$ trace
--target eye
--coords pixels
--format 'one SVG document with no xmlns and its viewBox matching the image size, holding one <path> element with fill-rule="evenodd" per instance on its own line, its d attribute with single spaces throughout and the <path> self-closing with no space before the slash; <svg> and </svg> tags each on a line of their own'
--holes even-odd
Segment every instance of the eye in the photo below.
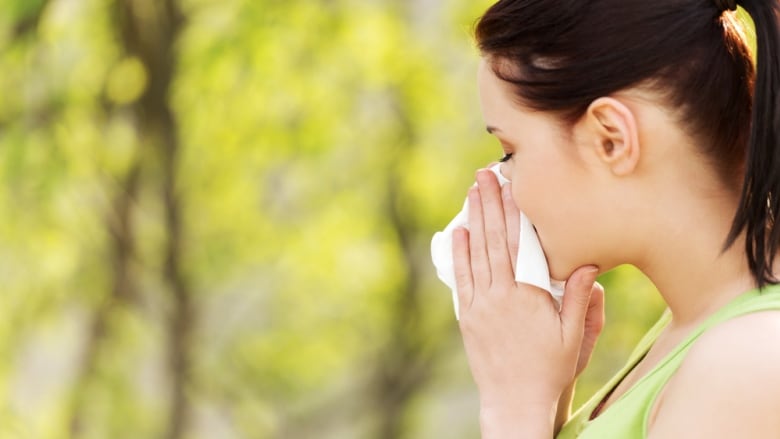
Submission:
<svg viewBox="0 0 780 439">
<path fill-rule="evenodd" d="M 499 161 L 502 163 L 509 161 L 512 158 L 513 154 L 514 153 L 508 153 L 504 155 L 504 157 Z"/>
</svg>

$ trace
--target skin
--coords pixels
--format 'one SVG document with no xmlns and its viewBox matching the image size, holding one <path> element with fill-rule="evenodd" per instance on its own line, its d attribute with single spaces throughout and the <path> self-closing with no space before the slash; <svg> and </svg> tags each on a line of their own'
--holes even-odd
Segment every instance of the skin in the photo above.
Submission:
<svg viewBox="0 0 780 439">
<path fill-rule="evenodd" d="M 454 260 L 460 298 L 460 327 L 469 364 L 480 395 L 483 438 L 551 438 L 567 417 L 573 383 L 588 361 L 603 324 L 603 290 L 594 282 L 597 274 L 624 263 L 634 264 L 655 283 L 674 318 L 645 357 L 608 399 L 607 408 L 706 318 L 740 294 L 756 287 L 747 266 L 743 240 L 721 251 L 739 199 L 732 185 L 723 182 L 699 152 L 700 148 L 653 92 L 637 88 L 594 100 L 583 117 L 571 127 L 565 127 L 552 115 L 530 110 L 517 103 L 509 86 L 494 75 L 484 59 L 478 77 L 482 110 L 486 124 L 512 158 L 502 165 L 502 173 L 513 182 L 503 193 L 494 176 L 484 169 L 477 172 L 477 187 L 469 192 L 471 232 L 460 228 L 454 235 Z M 650 438 L 773 437 L 780 428 L 780 377 L 775 368 L 780 362 L 780 312 L 764 311 L 732 319 L 702 334 L 656 402 L 648 432 Z M 568 280 L 562 308 L 558 310 L 546 292 L 514 281 L 512 271 L 515 243 L 506 237 L 517 236 L 518 205 L 535 225 L 554 278 Z"/>
</svg>

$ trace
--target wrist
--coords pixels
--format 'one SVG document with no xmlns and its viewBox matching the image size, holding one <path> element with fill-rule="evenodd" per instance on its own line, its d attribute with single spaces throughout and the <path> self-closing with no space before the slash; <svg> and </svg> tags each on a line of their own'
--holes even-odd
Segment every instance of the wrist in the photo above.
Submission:
<svg viewBox="0 0 780 439">
<path fill-rule="evenodd" d="M 552 438 L 554 434 L 557 402 L 550 404 L 530 404 L 491 406 L 482 406 L 480 410 L 480 424 L 483 439 L 508 439 L 512 438 L 533 439 L 547 439 Z"/>
</svg>

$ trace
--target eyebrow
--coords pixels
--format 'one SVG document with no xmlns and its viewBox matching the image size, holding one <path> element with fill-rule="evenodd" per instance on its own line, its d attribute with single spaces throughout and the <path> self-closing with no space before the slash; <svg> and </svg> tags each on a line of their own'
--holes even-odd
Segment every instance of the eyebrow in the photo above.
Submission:
<svg viewBox="0 0 780 439">
<path fill-rule="evenodd" d="M 502 131 L 498 128 L 493 126 L 486 126 L 486 130 L 489 134 L 493 134 L 494 132 L 498 132 Z"/>
</svg>

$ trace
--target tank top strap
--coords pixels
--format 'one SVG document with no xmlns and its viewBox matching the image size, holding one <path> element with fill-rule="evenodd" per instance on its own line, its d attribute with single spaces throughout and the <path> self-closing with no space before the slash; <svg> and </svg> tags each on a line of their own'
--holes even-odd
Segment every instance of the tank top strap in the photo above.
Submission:
<svg viewBox="0 0 780 439">
<path fill-rule="evenodd" d="M 742 294 L 717 311 L 704 322 L 689 338 L 695 339 L 705 331 L 717 325 L 733 318 L 759 311 L 772 310 L 780 310 L 780 284 L 766 286 L 762 289 L 754 289 Z"/>
</svg>

